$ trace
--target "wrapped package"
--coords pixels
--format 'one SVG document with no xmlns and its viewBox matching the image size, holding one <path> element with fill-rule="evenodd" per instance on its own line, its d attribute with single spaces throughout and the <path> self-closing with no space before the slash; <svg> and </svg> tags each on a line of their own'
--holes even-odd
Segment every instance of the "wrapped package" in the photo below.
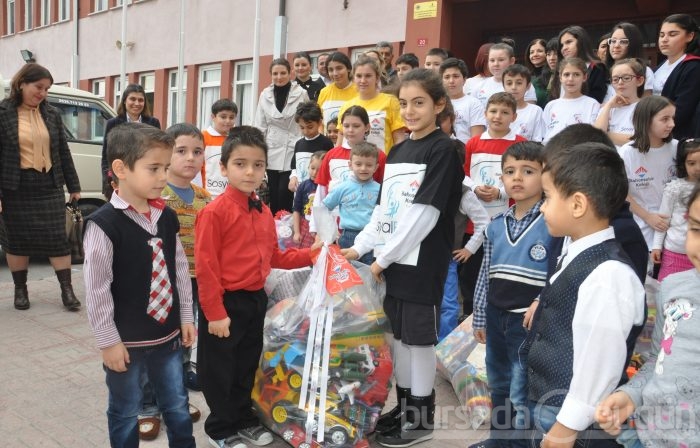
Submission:
<svg viewBox="0 0 700 448">
<path fill-rule="evenodd" d="M 352 265 L 343 258 L 337 245 L 323 247 L 312 271 L 307 272 L 307 281 L 299 296 L 280 299 L 267 312 L 264 329 L 264 349 L 252 396 L 256 408 L 263 423 L 293 446 L 346 447 L 368 447 L 367 436 L 373 430 L 388 395 L 392 370 L 391 354 L 382 329 L 385 319 L 381 303 L 383 292 L 372 279 L 368 267 L 362 264 Z"/>
<path fill-rule="evenodd" d="M 473 429 L 477 429 L 483 425 L 488 425 L 490 421 L 491 405 L 490 394 L 487 381 L 485 363 L 485 345 L 479 343 L 473 338 L 472 317 L 469 316 L 436 346 L 437 364 L 438 372 L 451 383 L 455 392 L 469 419 Z"/>
</svg>

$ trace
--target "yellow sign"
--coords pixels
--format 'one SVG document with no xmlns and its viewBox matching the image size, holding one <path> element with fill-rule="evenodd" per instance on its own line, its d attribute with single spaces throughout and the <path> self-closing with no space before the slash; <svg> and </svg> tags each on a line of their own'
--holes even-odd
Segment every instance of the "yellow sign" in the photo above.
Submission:
<svg viewBox="0 0 700 448">
<path fill-rule="evenodd" d="M 433 18 L 437 17 L 437 13 L 438 1 L 427 1 L 423 2 L 419 2 L 414 5 L 413 19 L 416 20 L 418 19 Z"/>
</svg>

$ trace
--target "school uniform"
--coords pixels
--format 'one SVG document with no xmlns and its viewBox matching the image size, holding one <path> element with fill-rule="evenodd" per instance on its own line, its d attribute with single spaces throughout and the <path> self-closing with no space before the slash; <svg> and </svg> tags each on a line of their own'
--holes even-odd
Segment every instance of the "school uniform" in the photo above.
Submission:
<svg viewBox="0 0 700 448">
<path fill-rule="evenodd" d="M 311 264 L 309 249 L 289 249 L 284 252 L 279 250 L 274 220 L 269 208 L 258 201 L 255 195 L 248 195 L 230 186 L 218 198 L 204 208 L 197 216 L 195 227 L 195 253 L 200 302 L 199 328 L 206 329 L 210 322 L 230 318 L 230 336 L 223 339 L 201 330 L 198 348 L 198 374 L 204 395 L 211 412 L 205 423 L 205 432 L 213 439 L 220 440 L 234 435 L 238 430 L 258 425 L 258 419 L 252 411 L 251 392 L 262 349 L 263 339 L 262 333 L 267 301 L 267 296 L 263 288 L 266 279 L 273 267 L 287 269 L 303 267 Z"/>
<path fill-rule="evenodd" d="M 309 178 L 308 167 L 310 163 L 311 157 L 316 151 L 329 151 L 334 147 L 334 143 L 325 135 L 320 134 L 312 138 L 302 137 L 295 143 L 294 154 L 291 164 L 291 170 L 290 178 L 296 177 L 300 184 Z"/>
<path fill-rule="evenodd" d="M 676 108 L 675 115 L 675 125 L 673 129 L 673 136 L 677 139 L 692 138 L 700 136 L 700 56 L 690 54 L 684 56 L 681 63 L 675 67 L 664 84 L 661 94 L 673 102 Z"/>
</svg>

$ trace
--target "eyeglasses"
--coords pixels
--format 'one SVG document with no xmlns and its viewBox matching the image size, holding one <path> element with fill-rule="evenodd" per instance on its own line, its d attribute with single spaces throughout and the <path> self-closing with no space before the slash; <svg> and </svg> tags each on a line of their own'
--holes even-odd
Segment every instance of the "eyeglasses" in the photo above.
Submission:
<svg viewBox="0 0 700 448">
<path fill-rule="evenodd" d="M 633 75 L 625 75 L 621 76 L 614 76 L 610 79 L 612 84 L 616 84 L 622 81 L 622 83 L 627 83 L 635 79 L 639 78 L 639 76 Z"/>
<path fill-rule="evenodd" d="M 618 44 L 622 46 L 628 46 L 630 42 L 629 39 L 615 39 L 611 38 L 607 41 L 609 46 L 613 46 Z"/>
</svg>

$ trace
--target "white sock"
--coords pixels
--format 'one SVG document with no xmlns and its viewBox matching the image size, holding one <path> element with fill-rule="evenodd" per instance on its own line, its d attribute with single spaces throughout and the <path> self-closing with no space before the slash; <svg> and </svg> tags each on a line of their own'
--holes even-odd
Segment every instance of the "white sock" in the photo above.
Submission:
<svg viewBox="0 0 700 448">
<path fill-rule="evenodd" d="M 411 353 L 408 346 L 403 344 L 400 340 L 394 339 L 392 344 L 393 348 L 394 376 L 396 380 L 396 386 L 404 388 L 411 388 Z"/>
<path fill-rule="evenodd" d="M 430 396 L 434 387 L 436 372 L 436 356 L 434 346 L 403 346 L 410 351 L 410 379 L 411 395 L 418 397 L 423 397 Z"/>
</svg>

